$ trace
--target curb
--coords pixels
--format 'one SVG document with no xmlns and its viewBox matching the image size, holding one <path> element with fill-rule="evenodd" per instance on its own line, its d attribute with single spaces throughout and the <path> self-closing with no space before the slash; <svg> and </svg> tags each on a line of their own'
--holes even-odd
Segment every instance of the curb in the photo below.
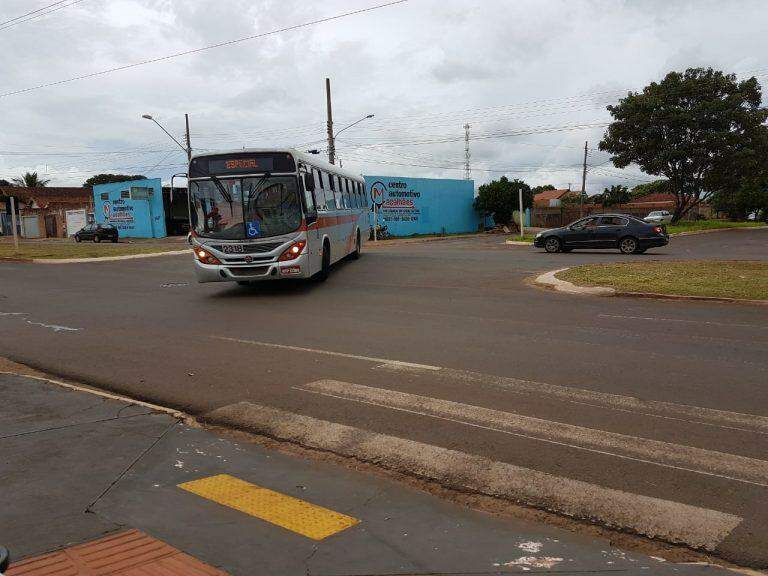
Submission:
<svg viewBox="0 0 768 576">
<path fill-rule="evenodd" d="M 509 245 L 533 247 L 534 246 L 533 242 L 518 241 L 512 240 L 507 240 L 506 239 L 505 244 Z"/>
<path fill-rule="evenodd" d="M 694 231 L 690 231 L 673 233 L 668 236 L 673 237 L 678 237 L 694 235 L 713 233 L 726 231 L 741 230 L 747 230 L 747 231 L 768 229 L 768 226 L 756 226 L 754 227 L 731 227 L 711 229 Z"/>
<path fill-rule="evenodd" d="M 72 384 L 46 377 L 9 371 L 0 371 L 1 375 L 10 375 L 45 382 L 74 391 L 87 393 L 104 398 L 123 402 L 148 408 L 154 411 L 165 413 L 179 419 L 184 419 L 188 417 L 185 413 L 175 409 L 147 402 L 89 387 Z"/>
<path fill-rule="evenodd" d="M 567 281 L 556 278 L 556 274 L 571 269 L 566 267 L 541 274 L 534 279 L 535 284 L 568 294 L 624 297 L 684 301 L 695 301 L 768 306 L 768 300 L 740 299 L 736 298 L 705 296 L 670 294 L 647 292 L 632 292 L 618 291 L 614 288 L 599 286 L 593 287 L 579 286 Z"/>
<path fill-rule="evenodd" d="M 180 255 L 191 253 L 191 249 L 179 250 L 151 253 L 127 255 L 86 258 L 49 259 L 34 259 L 20 260 L 23 262 L 31 262 L 37 264 L 62 264 L 85 263 L 129 260 L 133 259 L 150 258 L 163 256 Z"/>
<path fill-rule="evenodd" d="M 366 241 L 365 246 L 367 248 L 376 248 L 389 245 L 395 245 L 432 242 L 437 241 L 472 238 L 482 236 L 484 234 L 464 234 L 462 235 L 452 235 L 417 238 L 393 238 L 385 240 L 377 240 L 379 241 L 370 240 Z"/>
<path fill-rule="evenodd" d="M 556 274 L 571 269 L 568 267 L 547 272 L 536 277 L 534 281 L 536 284 L 550 288 L 560 292 L 579 295 L 590 295 L 611 296 L 616 295 L 616 290 L 608 287 L 586 287 L 578 286 L 572 283 L 556 278 Z"/>
</svg>

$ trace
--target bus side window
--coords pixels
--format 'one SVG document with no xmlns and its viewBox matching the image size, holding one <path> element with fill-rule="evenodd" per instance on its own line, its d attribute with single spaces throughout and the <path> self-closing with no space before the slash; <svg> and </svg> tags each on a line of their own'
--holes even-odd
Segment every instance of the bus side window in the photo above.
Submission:
<svg viewBox="0 0 768 576">
<path fill-rule="evenodd" d="M 361 195 L 363 199 L 363 206 L 368 208 L 369 204 L 369 200 L 365 185 L 366 184 L 362 183 L 360 185 L 361 191 Z"/>
<path fill-rule="evenodd" d="M 315 198 L 316 209 L 320 210 L 325 209 L 325 198 L 323 188 L 322 177 L 322 173 L 313 167 L 312 172 L 315 184 L 314 198 Z"/>
<path fill-rule="evenodd" d="M 324 188 L 327 209 L 332 210 L 336 209 L 336 205 L 333 188 L 334 188 L 333 175 L 329 174 L 324 174 L 323 180 L 328 180 L 328 186 Z"/>
<path fill-rule="evenodd" d="M 364 199 L 362 194 L 361 191 L 360 183 L 359 182 L 355 182 L 355 188 L 358 200 L 358 206 L 362 208 L 365 204 L 364 203 Z"/>
<path fill-rule="evenodd" d="M 351 204 L 349 196 L 349 183 L 347 179 L 343 177 L 342 182 L 343 182 L 342 191 L 343 200 L 345 209 L 351 208 Z"/>
<path fill-rule="evenodd" d="M 359 201 L 357 192 L 356 181 L 350 181 L 350 196 L 353 209 L 354 208 L 359 208 Z"/>
<path fill-rule="evenodd" d="M 342 183 L 340 178 L 333 174 L 331 175 L 332 181 L 332 188 L 334 191 L 335 200 L 335 204 L 337 209 L 342 209 L 344 208 L 342 191 L 341 187 Z"/>
</svg>

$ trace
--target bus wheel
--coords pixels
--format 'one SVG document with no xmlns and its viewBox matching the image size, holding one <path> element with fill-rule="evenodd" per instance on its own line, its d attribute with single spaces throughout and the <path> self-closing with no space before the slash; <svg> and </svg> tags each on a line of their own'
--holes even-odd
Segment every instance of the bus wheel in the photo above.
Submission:
<svg viewBox="0 0 768 576">
<path fill-rule="evenodd" d="M 361 240 L 360 233 L 359 231 L 357 232 L 355 249 L 352 254 L 352 259 L 356 260 L 360 258 L 361 252 Z"/>
<path fill-rule="evenodd" d="M 331 255 L 330 252 L 330 245 L 326 241 L 323 245 L 322 260 L 321 270 L 316 274 L 316 279 L 320 282 L 324 282 L 329 277 Z"/>
</svg>

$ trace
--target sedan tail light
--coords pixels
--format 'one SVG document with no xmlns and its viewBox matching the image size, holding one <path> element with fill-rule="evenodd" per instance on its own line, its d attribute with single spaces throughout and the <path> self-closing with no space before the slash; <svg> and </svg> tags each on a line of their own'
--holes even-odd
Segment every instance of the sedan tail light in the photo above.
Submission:
<svg viewBox="0 0 768 576">
<path fill-rule="evenodd" d="M 664 232 L 664 228 L 660 226 L 655 226 L 653 229 L 655 233 L 661 234 Z"/>
<path fill-rule="evenodd" d="M 306 241 L 300 240 L 292 244 L 282 253 L 278 259 L 279 262 L 289 261 L 293 260 L 299 257 L 302 253 L 306 245 Z"/>
</svg>

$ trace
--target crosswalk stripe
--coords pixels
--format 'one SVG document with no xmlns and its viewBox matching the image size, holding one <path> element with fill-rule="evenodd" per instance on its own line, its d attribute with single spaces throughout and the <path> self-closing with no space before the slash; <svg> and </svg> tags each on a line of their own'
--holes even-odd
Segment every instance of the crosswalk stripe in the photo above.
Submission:
<svg viewBox="0 0 768 576">
<path fill-rule="evenodd" d="M 321 380 L 294 388 L 300 390 L 444 420 L 562 446 L 655 465 L 761 486 L 768 487 L 768 462 L 741 456 L 562 423 L 445 400 L 390 390 L 331 380 Z"/>
<path fill-rule="evenodd" d="M 406 372 L 421 375 L 428 375 L 442 379 L 451 379 L 461 383 L 490 385 L 517 393 L 547 396 L 568 402 L 593 406 L 611 410 L 664 419 L 694 423 L 700 425 L 751 432 L 768 435 L 768 417 L 667 402 L 641 399 L 635 397 L 619 395 L 525 380 L 435 366 L 312 348 L 212 335 L 212 339 L 269 348 L 352 359 L 376 364 L 375 369 L 401 373 Z"/>
<path fill-rule="evenodd" d="M 442 380 L 449 379 L 465 384 L 478 384 L 491 386 L 517 393 L 530 394 L 542 397 L 547 396 L 563 401 L 656 418 L 680 421 L 713 427 L 768 435 L 768 417 L 764 416 L 727 411 L 682 404 L 651 400 L 645 400 L 635 397 L 606 393 L 539 382 L 447 368 L 425 371 L 413 366 L 394 366 L 388 363 L 383 363 L 375 369 L 400 373 L 407 372 L 419 375 L 430 375 Z"/>
<path fill-rule="evenodd" d="M 356 459 L 412 476 L 433 480 L 446 487 L 497 497 L 626 530 L 650 537 L 712 551 L 742 522 L 740 517 L 722 512 L 609 488 L 488 459 L 480 456 L 374 432 L 247 402 L 240 402 L 219 408 L 204 415 L 204 420 L 243 429 L 272 438 Z"/>
</svg>

